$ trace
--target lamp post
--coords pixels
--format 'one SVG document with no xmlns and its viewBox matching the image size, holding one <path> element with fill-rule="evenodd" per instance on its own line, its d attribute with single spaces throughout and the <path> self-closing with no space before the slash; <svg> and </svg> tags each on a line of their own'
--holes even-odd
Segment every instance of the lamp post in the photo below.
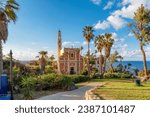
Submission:
<svg viewBox="0 0 150 117">
<path fill-rule="evenodd" d="M 11 90 L 11 100 L 13 100 L 13 83 L 12 70 L 12 56 L 13 54 L 11 49 L 10 51 L 10 78 Z"/>
</svg>

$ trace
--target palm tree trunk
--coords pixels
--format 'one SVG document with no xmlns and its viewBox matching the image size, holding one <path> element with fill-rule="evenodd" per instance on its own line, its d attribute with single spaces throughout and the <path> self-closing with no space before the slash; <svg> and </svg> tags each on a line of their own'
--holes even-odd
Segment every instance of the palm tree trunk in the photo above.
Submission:
<svg viewBox="0 0 150 117">
<path fill-rule="evenodd" d="M 42 63 L 40 66 L 40 73 L 43 74 L 44 74 L 45 68 L 45 67 Z"/>
<path fill-rule="evenodd" d="M 0 40 L 0 76 L 3 72 L 3 59 L 2 46 L 2 40 Z"/>
<path fill-rule="evenodd" d="M 103 68 L 103 75 L 105 73 L 106 67 L 106 63 L 107 59 L 108 58 L 104 57 L 104 61 Z"/>
<path fill-rule="evenodd" d="M 144 81 L 148 79 L 147 65 L 146 59 L 146 55 L 144 50 L 142 41 L 140 41 L 140 47 L 143 57 L 144 71 L 144 75 L 145 75 L 143 79 L 141 80 Z"/>
<path fill-rule="evenodd" d="M 97 61 L 96 52 L 95 55 L 95 68 L 97 68 Z"/>
<path fill-rule="evenodd" d="M 114 65 L 110 64 L 112 70 L 112 74 L 114 71 L 113 66 Z"/>
<path fill-rule="evenodd" d="M 100 74 L 102 74 L 103 68 L 103 66 L 100 62 L 100 60 L 99 60 L 99 64 Z"/>
<path fill-rule="evenodd" d="M 103 68 L 102 60 L 103 62 L 102 57 L 102 53 L 100 51 L 99 62 L 99 66 L 100 74 L 102 74 Z"/>
<path fill-rule="evenodd" d="M 88 61 L 87 65 L 88 69 L 88 76 L 90 76 L 90 45 L 89 44 L 91 43 L 88 43 Z"/>
</svg>

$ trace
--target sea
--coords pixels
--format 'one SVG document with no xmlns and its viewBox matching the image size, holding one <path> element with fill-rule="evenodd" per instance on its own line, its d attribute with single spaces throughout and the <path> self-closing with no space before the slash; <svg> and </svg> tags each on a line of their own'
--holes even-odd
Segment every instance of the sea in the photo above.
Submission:
<svg viewBox="0 0 150 117">
<path fill-rule="evenodd" d="M 123 61 L 121 62 L 117 62 L 112 66 L 116 67 L 118 64 L 122 63 L 122 65 L 126 65 L 131 64 L 131 68 L 135 69 L 136 68 L 139 70 L 143 70 L 144 66 L 143 68 L 143 61 Z M 147 61 L 147 66 L 149 70 L 150 68 L 150 61 Z"/>
</svg>

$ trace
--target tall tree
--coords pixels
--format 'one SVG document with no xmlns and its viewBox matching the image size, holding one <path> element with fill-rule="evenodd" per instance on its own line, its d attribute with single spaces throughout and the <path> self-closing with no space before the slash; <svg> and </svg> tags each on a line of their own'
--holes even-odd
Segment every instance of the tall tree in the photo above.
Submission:
<svg viewBox="0 0 150 117">
<path fill-rule="evenodd" d="M 87 54 L 89 53 L 86 53 L 84 57 L 84 64 L 87 65 L 88 63 L 88 58 L 87 60 L 88 56 L 89 56 L 90 71 L 94 66 L 95 64 L 95 59 L 96 57 L 94 53 L 90 53 L 90 55 Z"/>
<path fill-rule="evenodd" d="M 103 47 L 104 47 L 103 42 L 104 37 L 100 35 L 99 35 L 95 37 L 95 45 L 99 53 L 99 70 L 102 75 L 103 68 L 104 58 L 104 57 L 102 53 Z"/>
<path fill-rule="evenodd" d="M 0 74 L 2 74 L 3 70 L 3 60 L 2 56 L 3 58 L 2 47 L 3 42 L 5 43 L 7 39 L 8 35 L 8 23 L 11 21 L 16 22 L 17 16 L 16 17 L 16 12 L 19 8 L 19 4 L 15 1 L 17 0 L 0 0 Z"/>
<path fill-rule="evenodd" d="M 113 66 L 114 63 L 119 61 L 119 60 L 124 58 L 120 55 L 119 54 L 116 50 L 114 53 L 109 56 L 108 60 L 110 64 L 110 66 L 112 70 L 112 73 L 114 71 Z"/>
<path fill-rule="evenodd" d="M 104 62 L 103 69 L 103 73 L 105 73 L 106 65 L 107 60 L 110 55 L 112 46 L 114 42 L 114 38 L 113 40 L 112 35 L 113 34 L 107 33 L 105 34 L 104 34 L 103 38 L 104 52 Z"/>
<path fill-rule="evenodd" d="M 47 57 L 48 52 L 46 51 L 40 51 L 39 54 L 38 59 L 39 57 L 39 65 L 41 74 L 44 74 L 45 71 L 45 67 L 47 62 L 48 55 Z"/>
<path fill-rule="evenodd" d="M 90 43 L 93 38 L 94 38 L 94 34 L 93 33 L 94 31 L 92 26 L 85 26 L 83 30 L 83 35 L 85 39 L 88 44 L 88 61 L 87 65 L 88 69 L 88 74 L 90 77 L 90 65 L 89 63 L 90 59 L 89 61 L 90 57 Z"/>
<path fill-rule="evenodd" d="M 147 65 L 146 58 L 146 54 L 144 48 L 144 46 L 150 42 L 150 11 L 149 9 L 145 9 L 143 5 L 143 3 L 137 10 L 134 14 L 134 18 L 132 23 L 129 24 L 129 26 L 131 29 L 136 38 L 139 42 L 142 55 L 143 55 L 144 71 L 144 78 L 142 80 L 144 81 L 148 79 Z"/>
</svg>

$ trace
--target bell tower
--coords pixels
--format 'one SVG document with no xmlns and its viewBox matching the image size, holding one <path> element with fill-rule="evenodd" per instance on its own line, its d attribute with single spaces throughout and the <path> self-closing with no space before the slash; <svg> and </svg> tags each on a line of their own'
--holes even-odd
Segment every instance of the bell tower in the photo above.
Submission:
<svg viewBox="0 0 150 117">
<path fill-rule="evenodd" d="M 57 41 L 57 46 L 58 48 L 57 49 L 58 53 L 57 51 L 58 55 L 58 61 L 57 59 L 58 63 L 57 61 L 58 66 L 57 64 L 58 68 L 58 72 L 61 73 L 60 66 L 60 58 L 62 46 L 62 40 L 61 31 L 59 29 L 58 34 L 58 41 L 57 39 L 58 43 Z"/>
</svg>

